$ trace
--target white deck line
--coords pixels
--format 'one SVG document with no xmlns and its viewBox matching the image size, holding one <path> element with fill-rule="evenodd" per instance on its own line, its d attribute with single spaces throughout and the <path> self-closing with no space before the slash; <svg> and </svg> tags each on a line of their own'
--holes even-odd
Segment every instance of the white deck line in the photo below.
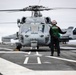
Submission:
<svg viewBox="0 0 76 75">
<path fill-rule="evenodd" d="M 29 57 L 26 57 L 23 64 L 27 64 L 29 59 Z M 28 52 L 28 55 L 32 54 L 30 53 L 32 52 Z"/>
<path fill-rule="evenodd" d="M 26 57 L 23 64 L 27 64 L 29 59 L 29 57 Z"/>
<path fill-rule="evenodd" d="M 76 48 L 72 47 L 61 47 L 59 48 L 66 49 L 76 49 Z"/>
<path fill-rule="evenodd" d="M 57 59 L 70 62 L 75 62 L 76 64 L 76 60 L 74 60 L 63 58 L 51 56 L 45 56 L 47 57 Z"/>
<path fill-rule="evenodd" d="M 37 57 L 38 64 L 42 64 L 41 63 L 40 57 Z"/>
<path fill-rule="evenodd" d="M 29 52 L 17 51 L 0 51 L 0 53 L 11 53 L 9 54 L 16 53 L 23 53 L 27 54 Z"/>
<path fill-rule="evenodd" d="M 41 63 L 40 57 L 37 57 L 37 60 L 38 64 L 42 64 Z M 41 55 L 37 52 L 39 51 L 36 51 L 36 55 Z"/>
</svg>

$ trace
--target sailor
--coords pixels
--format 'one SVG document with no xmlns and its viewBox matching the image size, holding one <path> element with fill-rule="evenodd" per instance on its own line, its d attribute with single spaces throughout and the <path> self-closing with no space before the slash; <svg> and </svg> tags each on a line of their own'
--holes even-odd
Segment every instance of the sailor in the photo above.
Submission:
<svg viewBox="0 0 76 75">
<path fill-rule="evenodd" d="M 49 31 L 51 38 L 51 42 L 50 46 L 51 50 L 51 56 L 53 56 L 54 52 L 54 46 L 57 50 L 57 56 L 60 56 L 60 46 L 59 45 L 60 33 L 63 34 L 67 33 L 65 32 L 64 32 L 60 29 L 61 28 L 57 26 L 57 23 L 54 19 L 52 22 L 52 26 L 50 27 L 50 31 Z"/>
</svg>

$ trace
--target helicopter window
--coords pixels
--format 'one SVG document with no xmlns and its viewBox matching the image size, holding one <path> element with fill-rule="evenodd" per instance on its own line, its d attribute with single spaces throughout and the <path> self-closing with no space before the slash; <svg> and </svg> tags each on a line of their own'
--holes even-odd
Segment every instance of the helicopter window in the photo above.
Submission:
<svg viewBox="0 0 76 75">
<path fill-rule="evenodd" d="M 35 24 L 31 25 L 31 31 L 33 32 L 37 32 L 38 30 L 38 25 L 33 25 Z"/>
<path fill-rule="evenodd" d="M 45 25 L 42 25 L 42 32 L 44 32 Z"/>
<path fill-rule="evenodd" d="M 26 20 L 26 23 L 34 23 L 34 20 L 29 18 Z"/>
<path fill-rule="evenodd" d="M 26 22 L 26 17 L 23 17 L 21 21 L 22 24 Z"/>
<path fill-rule="evenodd" d="M 41 31 L 42 33 L 42 25 L 41 25 L 38 27 L 38 31 Z"/>
<path fill-rule="evenodd" d="M 31 30 L 30 27 L 30 25 L 26 24 L 27 25 L 24 24 L 22 25 L 21 25 L 20 29 L 21 33 L 24 32 L 26 33 Z"/>
<path fill-rule="evenodd" d="M 73 35 L 76 35 L 76 27 L 73 31 Z"/>
<path fill-rule="evenodd" d="M 44 32 L 45 28 L 45 25 L 43 24 L 41 25 L 39 25 L 38 30 L 39 31 Z"/>
<path fill-rule="evenodd" d="M 44 20 L 39 18 L 37 19 L 35 19 L 35 23 L 44 23 Z"/>
<path fill-rule="evenodd" d="M 31 26 L 31 31 L 34 32 L 41 31 L 39 32 L 44 32 L 45 27 L 44 23 L 43 25 L 39 24 L 34 24 L 32 25 Z"/>
<path fill-rule="evenodd" d="M 45 20 L 46 24 L 51 24 L 51 21 L 49 17 L 46 17 Z"/>
<path fill-rule="evenodd" d="M 41 23 L 41 22 L 45 23 L 44 19 L 40 18 L 28 18 L 26 21 L 26 23 Z"/>
<path fill-rule="evenodd" d="M 45 29 L 48 27 L 45 27 L 45 24 L 23 24 L 22 26 L 21 24 L 20 31 L 22 34 L 23 32 L 26 33 L 30 31 L 35 32 L 40 31 L 41 32 L 45 32 Z"/>
</svg>

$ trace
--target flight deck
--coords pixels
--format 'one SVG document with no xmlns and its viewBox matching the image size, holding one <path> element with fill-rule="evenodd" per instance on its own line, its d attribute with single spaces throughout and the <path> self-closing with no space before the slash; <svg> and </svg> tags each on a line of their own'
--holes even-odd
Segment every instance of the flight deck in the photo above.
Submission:
<svg viewBox="0 0 76 75">
<path fill-rule="evenodd" d="M 68 70 L 73 71 L 75 71 L 76 69 L 76 47 L 72 47 L 68 45 L 62 44 L 60 48 L 61 48 L 61 53 L 60 57 L 57 56 L 57 52 L 55 50 L 54 55 L 55 56 L 50 56 L 51 52 L 50 53 L 50 48 L 48 47 L 39 47 L 41 48 L 37 50 L 35 49 L 31 50 L 33 49 L 30 49 L 30 47 L 25 47 L 20 50 L 22 51 L 12 51 L 14 50 L 14 46 L 13 44 L 11 45 L 2 45 L 1 43 L 0 48 L 0 64 L 1 62 L 0 67 L 0 72 L 3 73 L 7 73 L 7 75 L 10 71 L 10 73 L 14 71 L 15 73 L 17 68 L 17 71 L 27 72 L 30 71 L 41 71 L 39 72 L 44 71 L 50 71 L 48 72 L 55 71 L 70 71 Z M 45 73 L 44 75 L 46 75 Z M 14 69 L 16 70 L 13 70 Z"/>
</svg>

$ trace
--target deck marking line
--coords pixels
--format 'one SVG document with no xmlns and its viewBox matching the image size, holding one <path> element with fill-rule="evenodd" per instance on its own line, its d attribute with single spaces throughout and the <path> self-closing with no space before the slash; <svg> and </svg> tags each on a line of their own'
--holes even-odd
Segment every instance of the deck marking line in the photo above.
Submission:
<svg viewBox="0 0 76 75">
<path fill-rule="evenodd" d="M 42 64 L 41 63 L 40 57 L 37 57 L 37 60 L 38 64 Z M 36 53 L 38 55 L 40 55 L 37 50 Z"/>
<path fill-rule="evenodd" d="M 23 64 L 27 64 L 29 59 L 29 57 L 26 57 Z M 32 53 L 29 51 L 28 54 L 29 55 Z"/>
<path fill-rule="evenodd" d="M 45 56 L 47 57 L 57 59 L 70 62 L 75 62 L 76 64 L 76 60 L 74 60 L 63 58 L 51 56 Z"/>
<path fill-rule="evenodd" d="M 37 57 L 38 64 L 42 64 L 41 63 L 40 57 Z"/>
</svg>

